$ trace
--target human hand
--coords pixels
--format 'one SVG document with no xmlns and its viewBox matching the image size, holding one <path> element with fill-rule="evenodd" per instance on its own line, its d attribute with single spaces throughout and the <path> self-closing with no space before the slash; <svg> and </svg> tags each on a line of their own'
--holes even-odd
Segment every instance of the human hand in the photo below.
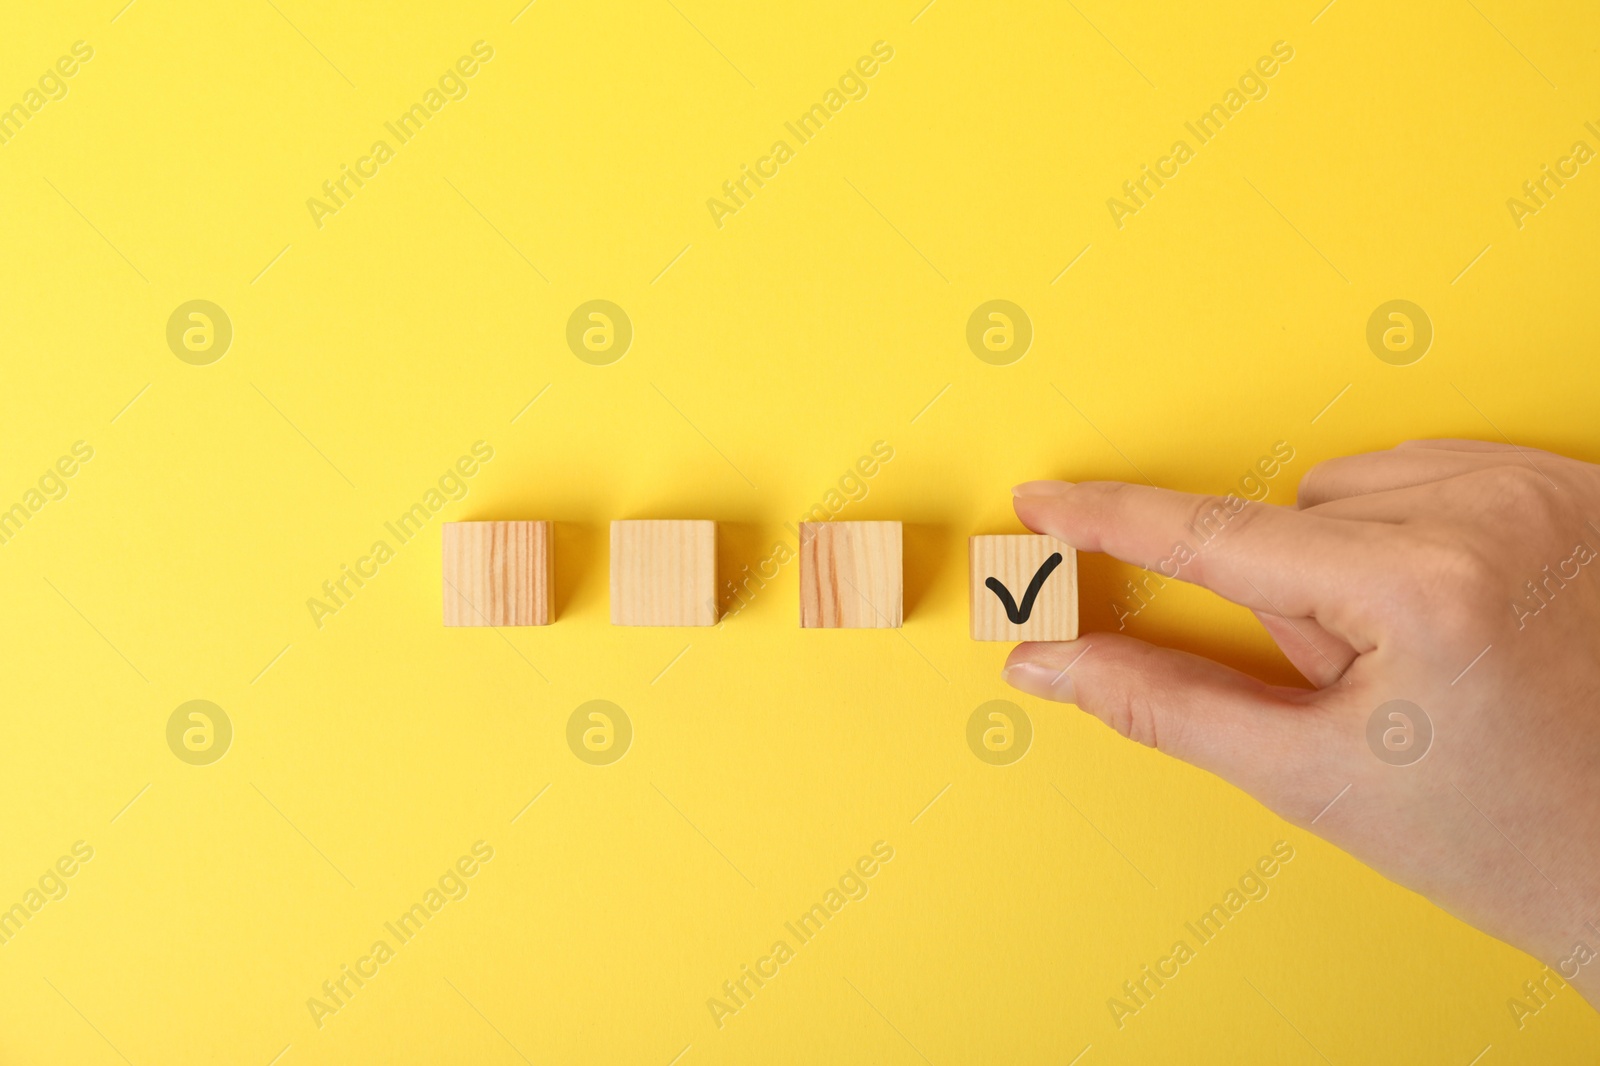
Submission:
<svg viewBox="0 0 1600 1066">
<path fill-rule="evenodd" d="M 1314 832 L 1468 922 L 1555 967 L 1591 1004 L 1600 1005 L 1600 965 L 1586 966 L 1600 946 L 1600 820 L 1600 467 L 1547 452 L 1469 440 L 1425 440 L 1318 464 L 1301 481 L 1296 509 L 1113 482 L 1030 482 L 1014 489 L 1016 513 L 1029 529 L 1148 568 L 1160 558 L 1181 577 L 1251 609 L 1314 689 L 1271 686 L 1210 660 L 1113 633 L 1090 633 L 1068 643 L 1022 643 L 1009 656 L 1003 678 L 1031 695 L 1077 704 L 1122 734 L 1208 770 L 1246 790 L 1284 818 Z"/>
</svg>

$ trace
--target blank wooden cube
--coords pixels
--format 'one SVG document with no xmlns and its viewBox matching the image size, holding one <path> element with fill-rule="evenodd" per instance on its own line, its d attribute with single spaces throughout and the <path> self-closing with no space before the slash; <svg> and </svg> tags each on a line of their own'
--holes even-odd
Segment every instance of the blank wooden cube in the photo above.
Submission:
<svg viewBox="0 0 1600 1066">
<path fill-rule="evenodd" d="M 897 521 L 851 521 L 847 522 L 801 522 L 800 527 L 800 624 L 802 628 L 896 628 L 902 624 L 903 586 L 902 549 L 902 524 Z"/>
<path fill-rule="evenodd" d="M 969 538 L 971 623 L 971 639 L 983 641 L 1058 641 L 1075 639 L 1078 632 L 1078 602 L 1076 552 L 1071 546 L 1045 535 L 984 535 Z"/>
<path fill-rule="evenodd" d="M 715 522 L 698 520 L 631 520 L 612 522 L 610 572 L 611 620 L 614 625 L 643 626 L 711 626 L 717 622 L 715 549 L 716 541 Z"/>
<path fill-rule="evenodd" d="M 552 556 L 551 523 L 543 521 L 446 522 L 443 527 L 443 610 L 445 626 L 518 626 L 547 625 L 552 621 L 551 594 Z"/>
</svg>

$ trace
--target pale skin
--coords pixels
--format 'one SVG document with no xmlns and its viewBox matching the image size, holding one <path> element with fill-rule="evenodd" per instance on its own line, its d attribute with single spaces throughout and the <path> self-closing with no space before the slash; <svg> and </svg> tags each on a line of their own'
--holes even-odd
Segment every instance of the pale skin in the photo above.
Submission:
<svg viewBox="0 0 1600 1066">
<path fill-rule="evenodd" d="M 1118 482 L 1030 482 L 1014 488 L 1015 511 L 1026 526 L 1089 552 L 1101 552 L 1200 585 L 1252 611 L 1311 688 L 1274 686 L 1204 658 L 1114 633 L 1090 633 L 1070 642 L 1020 644 L 1008 658 L 1003 679 L 1033 696 L 1076 704 L 1121 734 L 1212 772 L 1245 790 L 1286 820 L 1316 834 L 1472 925 L 1535 956 L 1600 1007 L 1600 944 L 1600 467 L 1536 449 L 1476 440 L 1412 440 L 1393 449 L 1321 462 L 1302 479 L 1295 508 L 1231 501 Z M 1397 698 L 1421 707 L 1432 726 L 1432 742 L 1416 762 L 1418 723 L 1381 714 L 1377 740 L 1369 741 L 1369 718 Z M 1172 559 L 1179 543 L 1191 547 L 1186 562 Z"/>
</svg>

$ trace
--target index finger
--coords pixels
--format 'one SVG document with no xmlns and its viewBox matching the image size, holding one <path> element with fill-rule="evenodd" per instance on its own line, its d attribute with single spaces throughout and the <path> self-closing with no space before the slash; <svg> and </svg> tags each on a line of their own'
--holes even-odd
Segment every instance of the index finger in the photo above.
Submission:
<svg viewBox="0 0 1600 1066">
<path fill-rule="evenodd" d="M 1199 495 L 1119 482 L 1066 482 L 1034 481 L 1014 487 L 1014 506 L 1020 520 L 1033 531 L 1050 534 L 1081 550 L 1102 552 L 1161 574 L 1200 585 L 1253 610 L 1290 618 L 1312 617 L 1343 637 L 1360 636 L 1364 590 L 1377 587 L 1380 567 L 1392 572 L 1398 531 L 1367 522 L 1330 518 L 1230 497 Z"/>
</svg>

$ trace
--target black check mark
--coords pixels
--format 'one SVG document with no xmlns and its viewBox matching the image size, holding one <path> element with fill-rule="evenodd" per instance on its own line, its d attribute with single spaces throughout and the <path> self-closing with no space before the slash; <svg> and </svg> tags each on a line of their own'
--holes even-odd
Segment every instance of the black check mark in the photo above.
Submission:
<svg viewBox="0 0 1600 1066">
<path fill-rule="evenodd" d="M 1009 591 L 1003 583 L 994 577 L 987 578 L 985 584 L 1000 600 L 1010 621 L 1014 624 L 1020 625 L 1026 622 L 1030 616 L 1036 598 L 1046 579 L 1063 560 L 1062 553 L 1056 552 L 1049 556 L 1033 576 L 1022 598 L 1020 607 L 1013 599 Z"/>
</svg>

